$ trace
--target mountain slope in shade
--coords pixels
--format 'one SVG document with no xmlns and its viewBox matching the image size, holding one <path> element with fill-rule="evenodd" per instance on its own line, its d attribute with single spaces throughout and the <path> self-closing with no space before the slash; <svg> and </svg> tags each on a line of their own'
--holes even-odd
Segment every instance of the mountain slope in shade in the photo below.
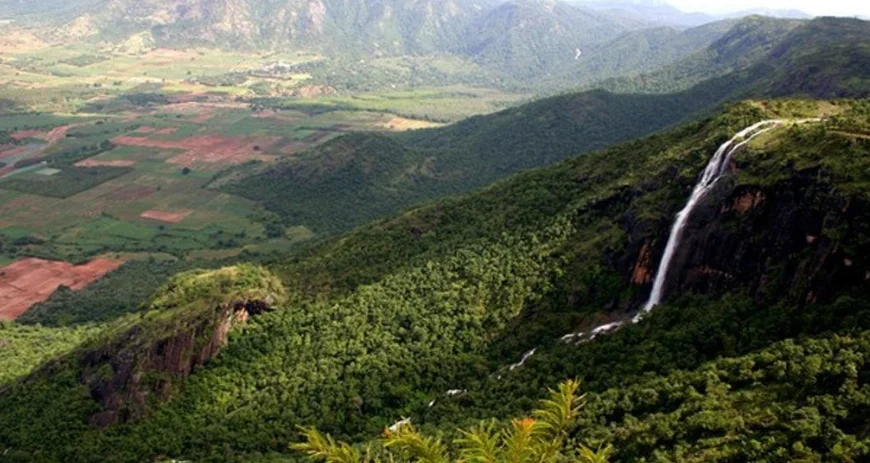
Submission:
<svg viewBox="0 0 870 463">
<path fill-rule="evenodd" d="M 752 16 L 741 20 L 731 29 L 708 47 L 670 65 L 637 77 L 625 77 L 602 83 L 603 88 L 624 92 L 653 92 L 658 93 L 682 90 L 707 79 L 746 69 L 763 62 L 775 47 L 781 46 L 788 48 L 791 42 L 789 34 L 807 23 L 803 21 Z M 818 47 L 807 50 L 794 50 L 794 52 L 819 53 Z"/>
<path fill-rule="evenodd" d="M 575 62 L 568 66 L 564 66 L 550 79 L 554 86 L 570 86 L 574 88 L 589 86 L 606 79 L 646 73 L 680 61 L 685 58 L 708 47 L 728 33 L 738 23 L 734 19 L 710 23 L 681 31 L 668 27 L 659 27 L 629 32 L 620 37 L 576 58 Z"/>
<path fill-rule="evenodd" d="M 743 98 L 800 95 L 827 98 L 847 96 L 860 97 L 870 94 L 867 66 L 870 61 L 870 50 L 862 45 L 869 22 L 836 19 L 820 19 L 806 25 L 788 41 L 782 42 L 759 64 L 700 83 L 684 91 L 671 94 L 615 94 L 601 90 L 557 96 L 489 115 L 474 117 L 443 128 L 411 132 L 390 138 L 361 134 L 339 139 L 302 156 L 267 166 L 265 170 L 229 187 L 229 191 L 262 203 L 293 225 L 304 225 L 324 234 L 340 233 L 428 199 L 481 187 L 517 172 L 558 162 L 567 158 L 649 134 L 715 110 L 722 103 Z M 744 39 L 734 33 L 725 44 L 752 42 L 757 30 L 748 28 Z M 804 40 L 814 40 L 819 47 L 807 50 Z M 844 51 L 832 56 L 827 50 L 840 50 Z M 714 47 L 727 50 L 720 40 Z"/>
<path fill-rule="evenodd" d="M 461 53 L 469 56 L 479 63 L 509 71 L 511 75 L 523 78 L 535 77 L 560 67 L 572 65 L 579 52 L 592 50 L 632 28 L 613 19 L 590 10 L 576 7 L 554 0 L 512 0 L 493 9 L 472 23 L 468 31 L 468 41 L 460 49 Z"/>
</svg>

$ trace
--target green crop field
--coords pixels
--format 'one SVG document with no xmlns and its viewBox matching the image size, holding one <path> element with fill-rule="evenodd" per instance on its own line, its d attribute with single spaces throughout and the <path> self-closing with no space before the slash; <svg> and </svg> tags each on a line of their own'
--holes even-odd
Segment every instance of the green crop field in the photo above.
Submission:
<svg viewBox="0 0 870 463">
<path fill-rule="evenodd" d="M 207 77 L 222 77 L 228 70 L 253 70 L 272 61 L 299 62 L 317 57 L 245 54 L 202 50 L 171 51 L 157 50 L 135 56 L 78 45 L 7 54 L 0 64 L 0 97 L 13 96 L 19 110 L 0 112 L 0 131 L 8 154 L 2 162 L 15 168 L 0 180 L 0 239 L 13 243 L 0 250 L 2 263 L 27 255 L 77 261 L 114 252 L 129 255 L 160 253 L 186 259 L 227 258 L 241 253 L 283 253 L 317 236 L 302 225 L 286 229 L 248 200 L 212 189 L 209 184 L 226 174 L 239 175 L 271 160 L 289 156 L 353 131 L 389 131 L 438 125 L 402 116 L 409 107 L 426 107 L 425 101 L 444 109 L 473 95 L 475 91 L 439 90 L 388 93 L 357 98 L 335 95 L 312 99 L 297 98 L 239 101 L 261 77 L 255 71 L 241 83 L 214 87 L 195 81 Z M 307 76 L 286 77 L 281 85 L 303 85 Z M 245 162 L 247 155 L 259 157 L 255 163 Z M 486 102 L 476 108 L 485 111 Z"/>
</svg>

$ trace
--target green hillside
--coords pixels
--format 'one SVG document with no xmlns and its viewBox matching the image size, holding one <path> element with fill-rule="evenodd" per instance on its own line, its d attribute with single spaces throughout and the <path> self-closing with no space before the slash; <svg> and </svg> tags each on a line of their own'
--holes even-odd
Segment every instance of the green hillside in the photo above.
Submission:
<svg viewBox="0 0 870 463">
<path fill-rule="evenodd" d="M 709 17 L 682 13 L 660 0 L 566 3 L 555 0 L 125 0 L 0 0 L 0 178 L 0 436 L 0 463 L 300 463 L 308 460 L 329 463 L 855 463 L 870 458 L 870 22 L 849 18 L 776 19 L 759 16 L 709 23 Z M 533 94 L 550 96 L 513 107 Z M 484 114 L 444 125 L 462 114 Z"/>
<path fill-rule="evenodd" d="M 232 333 L 229 344 L 207 367 L 196 369 L 168 403 L 151 408 L 146 418 L 95 429 L 102 408 L 76 372 L 76 354 L 25 381 L 9 386 L 0 399 L 4 411 L 0 437 L 11 461 L 137 461 L 163 458 L 244 461 L 279 457 L 296 435 L 295 425 L 313 425 L 344 438 L 367 441 L 401 417 L 410 416 L 426 430 L 449 429 L 488 416 L 504 417 L 521 415 L 562 378 L 578 376 L 591 396 L 583 440 L 608 439 L 616 445 L 616 461 L 630 461 L 656 447 L 663 457 L 686 462 L 701 454 L 713 461 L 752 457 L 752 440 L 766 442 L 757 452 L 803 441 L 773 461 L 834 451 L 858 459 L 862 447 L 845 445 L 868 438 L 859 408 L 842 420 L 820 408 L 819 421 L 845 437 L 823 437 L 816 426 L 796 435 L 786 426 L 789 410 L 805 409 L 827 393 L 832 405 L 864 400 L 839 386 L 841 372 L 866 369 L 861 359 L 827 363 L 824 349 L 841 342 L 862 353 L 862 339 L 835 338 L 804 343 L 824 368 L 805 372 L 803 387 L 784 389 L 775 356 L 803 365 L 802 351 L 775 343 L 797 336 L 858 333 L 869 328 L 864 281 L 870 244 L 866 239 L 868 132 L 870 113 L 866 102 L 795 102 L 743 103 L 714 118 L 516 177 L 475 194 L 441 201 L 364 228 L 272 268 L 282 279 L 292 301 L 276 312 L 260 314 Z M 638 269 L 649 268 L 644 246 L 659 254 L 674 212 L 681 207 L 699 171 L 719 144 L 753 122 L 770 117 L 804 117 L 836 113 L 828 122 L 776 130 L 738 155 L 739 174 L 712 195 L 703 220 L 692 226 L 703 239 L 690 241 L 701 261 L 685 261 L 689 272 L 674 282 L 671 302 L 642 323 L 586 344 L 565 345 L 559 337 L 625 316 L 644 299 L 649 283 Z M 756 357 L 705 364 L 722 356 L 746 356 L 771 346 L 752 366 L 730 373 Z M 691 397 L 665 394 L 672 385 L 707 384 Z M 743 400 L 766 407 L 731 408 L 720 405 Z M 538 351 L 521 366 L 506 368 L 536 346 Z M 766 199 L 746 208 L 742 197 L 757 194 Z M 730 424 L 737 418 L 749 423 L 735 435 Z M 444 395 L 450 389 L 467 389 L 469 393 L 452 398 Z M 716 441 L 737 435 L 732 446 L 716 446 Z M 691 412 L 701 421 L 677 419 Z M 674 419 L 671 432 L 658 423 Z M 27 415 L 27 428 L 13 426 Z"/>
<path fill-rule="evenodd" d="M 651 72 L 680 61 L 711 46 L 739 23 L 735 19 L 715 22 L 681 31 L 666 27 L 658 27 L 629 32 L 599 47 L 588 50 L 576 58 L 573 63 L 561 66 L 550 76 L 543 78 L 543 84 L 557 88 L 590 88 L 607 79 L 632 76 Z"/>
<path fill-rule="evenodd" d="M 390 138 L 358 134 L 339 139 L 296 158 L 283 161 L 228 187 L 227 191 L 261 202 L 291 225 L 306 225 L 320 234 L 337 234 L 440 195 L 460 193 L 484 186 L 519 171 L 544 166 L 587 152 L 639 137 L 715 111 L 722 103 L 742 98 L 799 95 L 827 98 L 867 95 L 870 55 L 862 33 L 870 31 L 870 23 L 864 21 L 821 19 L 804 25 L 774 50 L 775 59 L 701 83 L 685 91 L 668 94 L 614 94 L 599 90 L 553 97 L 490 115 L 474 117 L 444 128 L 411 132 Z M 749 37 L 736 42 L 752 41 L 756 30 L 750 28 Z M 815 48 L 806 47 L 807 37 L 814 37 Z M 841 49 L 842 53 L 832 54 L 828 51 Z"/>
<path fill-rule="evenodd" d="M 460 46 L 460 51 L 482 65 L 502 70 L 516 79 L 538 78 L 542 75 L 574 62 L 577 49 L 593 49 L 629 30 L 626 26 L 603 15 L 553 0 L 514 0 L 505 3 L 488 12 L 469 27 L 467 38 Z"/>
<path fill-rule="evenodd" d="M 853 66 L 862 66 L 866 63 L 867 45 L 864 39 L 870 31 L 870 23 L 857 19 L 835 18 L 820 18 L 810 21 L 775 19 L 756 16 L 744 19 L 709 47 L 673 64 L 640 76 L 622 78 L 602 83 L 603 87 L 613 91 L 629 93 L 645 92 L 656 93 L 684 90 L 706 80 L 736 73 L 778 73 L 766 87 L 766 91 L 777 91 L 782 95 L 788 94 L 797 86 L 806 86 L 801 91 L 835 95 L 843 87 L 854 92 L 866 88 L 866 79 L 846 83 L 842 77 L 846 80 L 865 75 L 866 67 L 856 74 Z M 846 73 L 838 64 L 850 61 Z M 827 89 L 821 82 L 832 80 Z M 787 80 L 787 87 L 782 87 L 783 79 Z"/>
</svg>

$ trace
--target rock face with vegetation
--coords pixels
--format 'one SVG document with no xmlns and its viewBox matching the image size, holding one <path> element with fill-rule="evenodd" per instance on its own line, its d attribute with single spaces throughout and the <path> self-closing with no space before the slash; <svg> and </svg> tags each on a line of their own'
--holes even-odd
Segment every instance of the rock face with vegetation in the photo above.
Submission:
<svg viewBox="0 0 870 463">
<path fill-rule="evenodd" d="M 154 407 L 172 398 L 185 379 L 216 356 L 227 343 L 230 332 L 253 316 L 257 316 L 284 304 L 286 295 L 280 282 L 263 269 L 247 264 L 210 271 L 196 271 L 179 274 L 157 293 L 141 316 L 129 316 L 114 328 L 115 332 L 37 371 L 32 378 L 46 374 L 56 374 L 56 370 L 72 368 L 76 373 L 79 381 L 100 408 L 88 420 L 91 425 L 102 428 L 142 418 Z M 24 388 L 31 379 L 23 379 Z"/>
</svg>

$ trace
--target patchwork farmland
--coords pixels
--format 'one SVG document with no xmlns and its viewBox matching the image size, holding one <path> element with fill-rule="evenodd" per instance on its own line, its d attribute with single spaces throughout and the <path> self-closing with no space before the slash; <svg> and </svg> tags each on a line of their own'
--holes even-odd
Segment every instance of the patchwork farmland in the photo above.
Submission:
<svg viewBox="0 0 870 463">
<path fill-rule="evenodd" d="M 12 290 L 21 283 L 9 282 L 1 296 L 9 319 L 34 302 L 41 301 L 59 285 L 78 285 L 90 267 L 77 268 L 63 262 L 83 262 L 118 253 L 140 255 L 168 255 L 185 260 L 216 256 L 227 258 L 246 252 L 279 252 L 315 236 L 301 224 L 286 232 L 275 231 L 275 221 L 252 201 L 211 188 L 214 180 L 297 154 L 349 132 L 362 130 L 381 131 L 404 130 L 428 125 L 386 113 L 317 108 L 259 110 L 247 104 L 191 94 L 172 94 L 165 103 L 124 109 L 98 118 L 85 113 L 75 116 L 1 116 L 0 125 L 9 129 L 0 149 L 0 264 L 9 264 L 16 282 L 45 281 L 36 287 Z M 60 262 L 52 265 L 25 259 L 35 257 Z"/>
<path fill-rule="evenodd" d="M 179 260 L 226 259 L 248 253 L 274 255 L 316 236 L 301 223 L 288 228 L 254 202 L 219 190 L 222 181 L 256 171 L 268 163 L 299 155 L 312 147 L 354 131 L 402 131 L 436 124 L 402 117 L 383 108 L 384 99 L 369 108 L 365 100 L 351 101 L 332 93 L 329 99 L 296 99 L 297 106 L 262 104 L 257 100 L 273 91 L 304 85 L 309 76 L 258 74 L 257 69 L 276 60 L 289 63 L 317 60 L 316 55 L 257 55 L 197 50 L 153 50 L 133 55 L 84 48 L 0 49 L 0 101 L 13 95 L 17 105 L 27 111 L 0 111 L 0 262 L 8 278 L 0 281 L 0 318 L 13 318 L 35 302 L 43 301 L 60 285 L 79 287 L 114 269 L 115 256 L 166 257 Z M 251 72 L 248 80 L 240 84 L 217 84 L 228 68 L 237 73 Z M 67 262 L 92 262 L 78 267 Z"/>
</svg>

